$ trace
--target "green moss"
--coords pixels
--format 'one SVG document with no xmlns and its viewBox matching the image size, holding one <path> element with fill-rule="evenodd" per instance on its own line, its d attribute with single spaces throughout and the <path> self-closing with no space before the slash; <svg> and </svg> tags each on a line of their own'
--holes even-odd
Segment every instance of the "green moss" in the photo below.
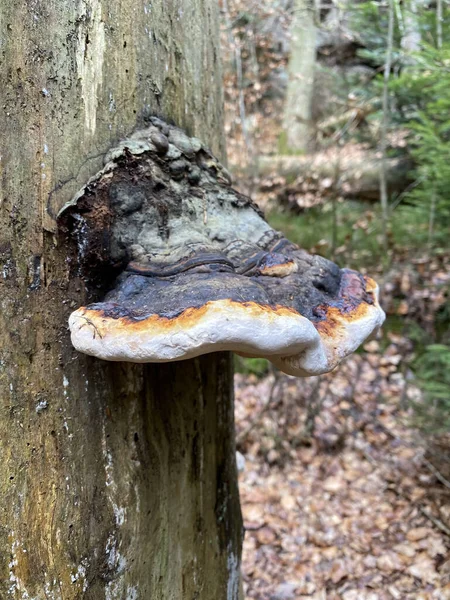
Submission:
<svg viewBox="0 0 450 600">
<path fill-rule="evenodd" d="M 307 250 L 313 249 L 315 253 L 334 260 L 341 265 L 357 269 L 366 268 L 378 268 L 384 260 L 384 252 L 382 240 L 380 207 L 378 203 L 370 204 L 348 200 L 338 203 L 336 214 L 336 249 L 333 253 L 333 211 L 330 203 L 312 208 L 298 215 L 273 209 L 266 217 L 273 228 L 281 231 L 291 240 Z M 390 246 L 396 252 L 410 249 L 413 245 L 414 251 L 427 250 L 429 212 L 419 211 L 410 206 L 401 206 L 392 212 L 390 220 Z M 439 229 L 435 236 L 436 242 L 442 242 Z"/>
<path fill-rule="evenodd" d="M 258 377 L 262 377 L 269 372 L 269 363 L 266 359 L 260 358 L 246 358 L 235 355 L 235 371 L 242 374 L 253 374 Z"/>
<path fill-rule="evenodd" d="M 287 134 L 285 131 L 281 131 L 278 138 L 278 152 L 280 155 L 299 156 L 305 155 L 305 152 L 302 150 L 294 150 L 289 147 L 288 143 Z"/>
<path fill-rule="evenodd" d="M 368 235 L 366 230 L 356 224 L 366 216 L 371 207 L 366 204 L 348 201 L 338 204 L 337 215 L 336 242 L 337 253 L 333 257 L 333 211 L 330 203 L 310 209 L 299 215 L 293 215 L 287 212 L 273 211 L 268 214 L 268 221 L 272 227 L 283 232 L 289 239 L 308 250 L 313 249 L 315 254 L 320 254 L 341 264 L 350 267 L 361 267 L 361 262 L 365 265 L 372 266 L 379 263 L 382 250 L 378 236 L 378 231 L 374 231 L 372 235 Z M 370 227 L 372 222 L 368 220 Z"/>
</svg>

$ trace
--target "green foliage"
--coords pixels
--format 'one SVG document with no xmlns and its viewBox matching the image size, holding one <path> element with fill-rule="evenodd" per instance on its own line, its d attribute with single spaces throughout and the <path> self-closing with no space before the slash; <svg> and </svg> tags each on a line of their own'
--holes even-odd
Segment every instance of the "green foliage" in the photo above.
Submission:
<svg viewBox="0 0 450 600">
<path fill-rule="evenodd" d="M 340 264 L 357 269 L 363 264 L 374 270 L 381 265 L 384 250 L 381 235 L 381 225 L 380 208 L 378 204 L 369 207 L 365 204 L 349 200 L 337 204 L 337 230 L 336 251 L 334 255 L 332 247 L 333 229 L 333 214 L 330 203 L 308 209 L 298 216 L 276 210 L 266 215 L 272 228 L 282 231 L 284 235 L 305 249 L 311 249 L 327 258 L 333 259 Z M 393 212 L 391 219 L 391 243 L 398 250 L 409 248 L 412 241 L 416 244 L 426 244 L 428 237 L 428 211 L 418 211 L 415 206 L 408 206 L 406 211 L 398 210 Z"/>
<path fill-rule="evenodd" d="M 415 360 L 414 367 L 418 382 L 423 392 L 423 399 L 419 402 L 414 402 L 413 406 L 417 423 L 426 431 L 436 434 L 450 431 L 450 346 L 443 344 L 434 344 L 426 347 L 425 351 Z"/>
<path fill-rule="evenodd" d="M 291 148 L 288 144 L 287 133 L 283 129 L 280 133 L 278 140 L 278 153 L 284 155 L 304 155 L 306 151 L 302 150 L 295 150 Z"/>
<path fill-rule="evenodd" d="M 372 212 L 367 210 L 367 206 L 360 203 L 347 200 L 338 204 L 337 211 L 337 236 L 336 245 L 339 251 L 335 257 L 336 261 L 351 267 L 357 267 L 361 260 L 361 256 L 365 257 L 365 264 L 376 264 L 379 260 L 381 248 L 376 232 L 368 236 L 365 228 L 357 226 L 368 215 L 371 222 L 379 220 L 371 218 Z M 285 236 L 305 249 L 311 249 L 327 258 L 332 258 L 333 216 L 331 204 L 327 203 L 323 205 L 314 207 L 297 216 L 277 210 L 267 214 L 268 221 L 273 228 L 282 231 Z M 376 212 L 378 207 L 373 207 Z M 376 230 L 378 225 L 374 224 Z"/>
<path fill-rule="evenodd" d="M 390 108 L 389 118 L 391 136 L 399 128 L 408 131 L 408 150 L 415 163 L 415 184 L 408 194 L 404 195 L 396 210 L 401 231 L 394 233 L 401 236 L 414 221 L 417 226 L 412 232 L 417 247 L 428 243 L 435 248 L 448 244 L 448 229 L 450 225 L 450 93 L 450 7 L 444 2 L 442 26 L 443 44 L 438 48 L 437 36 L 436 7 L 420 5 L 416 15 L 408 14 L 409 2 L 394 2 L 395 16 L 393 66 L 389 82 Z M 386 57 L 386 37 L 388 14 L 388 5 L 375 1 L 353 3 L 351 15 L 351 28 L 360 33 L 361 48 L 358 53 L 369 65 L 377 69 L 378 74 L 369 85 L 362 85 L 356 89 L 356 94 L 362 101 L 370 101 L 373 107 L 380 107 L 383 85 L 383 69 Z M 402 46 L 402 33 L 411 23 L 420 36 L 420 52 L 412 53 L 404 50 Z M 370 116 L 370 120 L 379 121 L 381 117 L 379 109 Z"/>
<path fill-rule="evenodd" d="M 247 375 L 251 374 L 255 375 L 260 378 L 268 374 L 269 370 L 269 364 L 268 360 L 261 358 L 246 358 L 236 355 L 235 356 L 235 371 L 239 373 Z"/>
<path fill-rule="evenodd" d="M 360 32 L 360 42 L 364 47 L 358 50 L 358 55 L 366 61 L 370 66 L 378 67 L 384 64 L 386 49 L 386 34 L 388 26 L 388 12 L 386 7 L 381 7 L 380 2 L 374 1 L 367 1 L 369 2 L 354 3 L 351 9 L 350 16 L 350 29 L 355 32 Z M 395 45 L 398 47 L 400 43 L 400 34 L 397 22 L 394 32 Z"/>
<path fill-rule="evenodd" d="M 411 133 L 409 141 L 411 154 L 416 164 L 415 176 L 418 184 L 412 192 L 408 195 L 408 199 L 416 211 L 428 214 L 433 223 L 432 232 L 435 243 L 446 243 L 450 224 L 450 96 L 448 92 L 450 88 L 450 44 L 445 44 L 439 50 L 431 46 L 425 46 L 420 54 L 414 57 L 415 61 L 413 66 L 392 82 L 391 88 L 395 91 L 400 102 L 405 106 L 408 101 L 409 108 L 407 112 L 410 118 L 408 126 Z M 403 212 L 411 209 L 403 208 Z"/>
</svg>

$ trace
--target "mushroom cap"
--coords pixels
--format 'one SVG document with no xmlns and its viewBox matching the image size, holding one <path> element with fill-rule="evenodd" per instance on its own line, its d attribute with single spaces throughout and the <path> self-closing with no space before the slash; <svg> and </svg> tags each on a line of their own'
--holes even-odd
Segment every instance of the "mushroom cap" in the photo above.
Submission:
<svg viewBox="0 0 450 600">
<path fill-rule="evenodd" d="M 134 265 L 120 277 L 116 286 L 103 302 L 78 309 L 69 318 L 73 346 L 80 351 L 106 360 L 137 362 L 165 362 L 186 359 L 215 351 L 226 350 L 249 356 L 267 358 L 283 371 L 296 376 L 314 375 L 330 371 L 346 356 L 353 351 L 382 324 L 385 316 L 378 303 L 378 288 L 374 281 L 353 271 L 339 270 L 330 278 L 329 289 L 316 289 L 326 281 L 325 268 L 332 269 L 333 263 L 312 257 L 309 271 L 292 254 L 276 261 L 268 251 L 260 259 L 263 269 L 254 269 L 250 276 L 237 273 L 225 255 L 199 254 L 170 267 L 162 268 L 157 264 L 138 267 Z M 317 282 L 313 277 L 317 261 L 322 264 L 322 278 Z M 267 262 L 272 270 L 278 266 L 282 277 L 265 274 Z M 302 293 L 295 295 L 297 287 L 302 287 Z"/>
<path fill-rule="evenodd" d="M 97 285 L 106 272 L 120 272 L 105 300 L 79 308 L 71 314 L 69 321 L 72 343 L 77 350 L 105 360 L 138 362 L 165 362 L 185 359 L 216 351 L 234 351 L 243 355 L 266 358 L 286 373 L 299 376 L 314 375 L 329 371 L 380 327 L 385 318 L 378 301 L 378 289 L 374 281 L 354 271 L 343 269 L 319 256 L 312 256 L 273 230 L 250 199 L 231 188 L 229 173 L 198 140 L 159 119 L 154 119 L 150 128 L 137 132 L 107 154 L 105 168 L 91 179 L 60 214 L 61 227 L 70 234 L 76 245 L 76 277 L 84 278 L 87 288 L 93 280 Z"/>
</svg>

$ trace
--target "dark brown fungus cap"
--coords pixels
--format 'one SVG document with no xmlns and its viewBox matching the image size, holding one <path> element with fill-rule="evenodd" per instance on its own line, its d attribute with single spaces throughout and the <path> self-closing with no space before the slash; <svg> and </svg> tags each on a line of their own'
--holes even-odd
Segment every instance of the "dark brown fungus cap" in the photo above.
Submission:
<svg viewBox="0 0 450 600">
<path fill-rule="evenodd" d="M 120 271 L 115 283 L 103 301 L 80 308 L 71 314 L 69 321 L 73 345 L 80 351 L 106 360 L 140 362 L 161 362 L 185 359 L 218 350 L 229 350 L 251 356 L 266 357 L 285 372 L 300 376 L 317 374 L 332 370 L 340 360 L 353 351 L 382 324 L 385 316 L 378 303 L 377 287 L 374 281 L 356 272 L 344 269 L 321 257 L 310 255 L 271 229 L 251 200 L 231 188 L 229 174 L 198 140 L 155 118 L 150 127 L 134 134 L 109 153 L 104 167 L 60 213 L 60 225 L 73 236 L 77 245 L 78 272 L 83 276 L 94 273 Z"/>
</svg>

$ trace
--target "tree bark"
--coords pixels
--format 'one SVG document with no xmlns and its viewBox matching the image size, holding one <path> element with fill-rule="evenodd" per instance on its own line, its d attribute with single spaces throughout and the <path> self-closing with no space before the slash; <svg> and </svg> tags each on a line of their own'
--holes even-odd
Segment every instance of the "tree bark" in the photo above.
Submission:
<svg viewBox="0 0 450 600">
<path fill-rule="evenodd" d="M 69 313 L 87 298 L 83 284 L 69 279 L 64 245 L 58 237 L 55 218 L 59 210 L 101 165 L 104 152 L 155 113 L 163 114 L 209 143 L 217 154 L 224 156 L 217 11 L 214 0 L 177 0 L 152 2 L 128 0 L 67 0 L 20 3 L 4 0 L 0 7 L 1 71 L 0 250 L 0 458 L 3 470 L 0 485 L 0 598 L 7 600 L 98 600 L 238 599 L 242 531 L 234 450 L 232 374 L 230 354 L 222 353 L 168 365 L 135 365 L 103 362 L 74 352 L 66 328 Z"/>
<path fill-rule="evenodd" d="M 416 0 L 409 0 L 404 6 L 404 16 L 403 20 L 404 24 L 404 31 L 402 32 L 401 43 L 401 48 L 407 55 L 420 50 L 421 40 L 421 35 L 418 10 L 420 3 Z"/>
<path fill-rule="evenodd" d="M 296 0 L 294 4 L 294 13 L 291 28 L 291 54 L 289 62 L 289 78 L 283 123 L 285 143 L 286 148 L 280 148 L 284 152 L 306 152 L 311 141 L 312 127 L 312 104 L 316 51 L 316 38 L 315 9 L 313 0 Z"/>
</svg>

